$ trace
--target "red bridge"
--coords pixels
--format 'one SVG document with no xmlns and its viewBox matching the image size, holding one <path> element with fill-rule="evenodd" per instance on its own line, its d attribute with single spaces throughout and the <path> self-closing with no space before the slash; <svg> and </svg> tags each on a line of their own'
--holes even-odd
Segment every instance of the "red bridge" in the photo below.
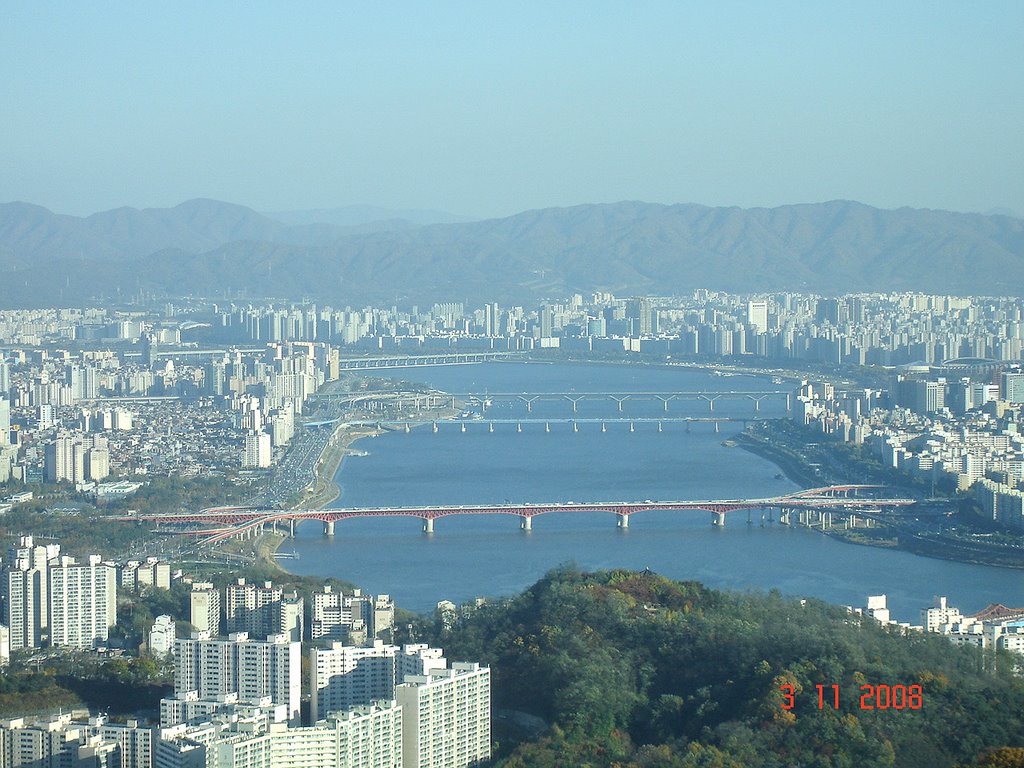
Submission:
<svg viewBox="0 0 1024 768">
<path fill-rule="evenodd" d="M 742 510 L 779 510 L 786 514 L 790 511 L 813 510 L 822 513 L 878 512 L 914 504 L 913 498 L 873 498 L 858 494 L 879 492 L 884 487 L 867 485 L 843 485 L 804 490 L 783 496 L 759 499 L 619 502 L 572 502 L 406 507 L 307 509 L 264 509 L 249 507 L 219 507 L 205 509 L 197 513 L 133 515 L 114 519 L 177 525 L 216 525 L 220 527 L 185 530 L 181 533 L 207 537 L 211 541 L 257 534 L 267 526 L 287 521 L 292 536 L 297 521 L 316 520 L 323 523 L 325 535 L 333 535 L 336 521 L 354 518 L 379 517 L 415 517 L 423 520 L 423 531 L 433 533 L 433 520 L 453 515 L 485 515 L 502 514 L 520 517 L 523 530 L 532 529 L 532 518 L 540 514 L 574 512 L 607 512 L 615 514 L 619 528 L 628 528 L 630 514 L 649 510 L 700 511 L 712 513 L 714 525 L 724 526 L 726 513 Z"/>
</svg>

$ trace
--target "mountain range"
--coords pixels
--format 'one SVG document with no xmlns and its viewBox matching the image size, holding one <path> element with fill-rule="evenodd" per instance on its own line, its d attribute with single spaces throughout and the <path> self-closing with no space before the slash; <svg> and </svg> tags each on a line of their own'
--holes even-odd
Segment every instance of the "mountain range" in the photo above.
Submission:
<svg viewBox="0 0 1024 768">
<path fill-rule="evenodd" d="M 61 215 L 29 203 L 0 204 L 0 306 L 64 305 L 127 299 L 136 295 L 312 299 L 333 305 L 457 300 L 525 302 L 603 290 L 620 295 L 669 295 L 700 287 L 737 292 L 810 291 L 827 294 L 863 291 L 915 290 L 943 294 L 1024 295 L 1024 221 L 1014 217 L 904 208 L 890 211 L 848 201 L 750 209 L 627 202 L 532 210 L 504 218 L 473 221 L 433 211 L 390 211 L 362 206 L 341 209 L 264 214 L 236 204 L 200 199 L 163 209 L 121 208 L 84 217 Z"/>
</svg>

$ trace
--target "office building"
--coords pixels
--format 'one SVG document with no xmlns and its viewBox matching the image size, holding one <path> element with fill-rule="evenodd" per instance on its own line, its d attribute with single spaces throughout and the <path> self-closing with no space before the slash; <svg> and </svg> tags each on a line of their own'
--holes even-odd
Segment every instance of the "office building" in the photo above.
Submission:
<svg viewBox="0 0 1024 768">
<path fill-rule="evenodd" d="M 768 302 L 763 300 L 756 301 L 752 300 L 747 302 L 747 325 L 751 327 L 755 334 L 767 333 L 768 329 Z"/>
<path fill-rule="evenodd" d="M 1018 404 L 1024 403 L 1024 373 L 1020 372 L 1004 372 L 1001 377 L 1002 381 L 1002 393 L 1003 399 L 1011 403 Z"/>
</svg>

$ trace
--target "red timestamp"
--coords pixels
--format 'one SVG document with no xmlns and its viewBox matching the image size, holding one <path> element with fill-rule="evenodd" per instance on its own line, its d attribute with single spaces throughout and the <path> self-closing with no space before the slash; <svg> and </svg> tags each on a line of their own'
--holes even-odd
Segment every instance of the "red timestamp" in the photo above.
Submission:
<svg viewBox="0 0 1024 768">
<path fill-rule="evenodd" d="M 923 708 L 923 691 L 921 685 L 877 685 L 865 684 L 860 687 L 859 709 L 864 710 L 916 710 Z M 837 684 L 828 685 L 816 684 L 818 709 L 840 709 L 840 688 Z M 789 684 L 779 686 L 782 693 L 781 709 L 792 710 L 796 705 L 796 687 Z"/>
</svg>

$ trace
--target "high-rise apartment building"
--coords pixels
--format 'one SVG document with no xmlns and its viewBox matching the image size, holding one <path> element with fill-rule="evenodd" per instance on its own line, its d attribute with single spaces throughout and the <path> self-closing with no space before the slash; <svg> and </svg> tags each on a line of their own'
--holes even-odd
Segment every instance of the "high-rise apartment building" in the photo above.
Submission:
<svg viewBox="0 0 1024 768">
<path fill-rule="evenodd" d="M 271 466 L 272 458 L 272 439 L 270 433 L 260 432 L 248 432 L 245 437 L 242 461 L 242 468 L 267 468 Z"/>
<path fill-rule="evenodd" d="M 87 649 L 92 648 L 108 639 L 110 627 L 116 625 L 116 566 L 112 563 L 104 563 L 99 555 L 90 555 L 85 563 L 79 563 L 73 558 L 64 556 L 49 564 L 49 629 L 51 645 Z"/>
<path fill-rule="evenodd" d="M 194 582 L 190 595 L 190 623 L 200 632 L 205 632 L 215 636 L 221 633 L 221 600 L 220 591 L 214 587 L 212 583 L 204 582 Z"/>
<path fill-rule="evenodd" d="M 428 674 L 409 676 L 404 683 L 397 686 L 395 697 L 402 709 L 403 749 L 402 765 L 406 768 L 430 768 L 434 766 L 463 768 L 490 760 L 490 669 L 475 663 L 454 663 L 451 668 L 434 671 Z"/>
<path fill-rule="evenodd" d="M 0 598 L 3 604 L 3 624 L 9 628 L 9 649 L 14 650 L 39 647 L 42 638 L 41 617 L 46 611 L 41 598 L 41 583 L 45 578 L 45 570 L 23 567 L 10 567 L 4 569 L 0 583 Z"/>
<path fill-rule="evenodd" d="M 325 585 L 321 591 L 313 593 L 311 597 L 311 640 L 325 639 L 347 641 L 351 644 L 363 644 L 355 638 L 372 639 L 388 641 L 394 624 L 394 604 L 389 595 L 364 595 L 358 588 L 348 594 L 335 590 L 329 585 Z"/>
<path fill-rule="evenodd" d="M 37 647 L 47 632 L 49 621 L 49 608 L 47 563 L 60 555 L 60 544 L 37 545 L 32 536 L 24 536 L 8 551 L 5 569 L 0 574 L 0 600 L 3 604 L 2 623 L 9 627 L 11 648 L 14 650 Z"/>
<path fill-rule="evenodd" d="M 279 613 L 283 592 L 282 588 L 275 588 L 270 581 L 260 585 L 248 583 L 244 578 L 238 578 L 235 584 L 228 585 L 225 591 L 225 611 L 226 633 L 246 632 L 253 638 L 261 639 L 279 630 Z"/>
<path fill-rule="evenodd" d="M 9 400 L 4 397 L 0 397 L 0 447 L 9 445 L 10 441 L 11 423 L 11 413 Z"/>
<path fill-rule="evenodd" d="M 300 644 L 289 640 L 286 635 L 271 635 L 265 641 L 250 639 L 246 633 L 231 634 L 226 638 L 212 638 L 208 632 L 194 632 L 190 638 L 176 640 L 175 648 L 174 699 L 180 701 L 188 699 L 217 702 L 232 696 L 243 702 L 258 702 L 267 698 L 272 705 L 284 705 L 290 722 L 296 722 L 299 716 L 300 692 Z M 162 725 L 173 725 L 165 715 L 176 708 L 161 702 Z"/>
<path fill-rule="evenodd" d="M 310 650 L 311 715 L 314 720 L 334 711 L 342 711 L 354 706 L 368 704 L 378 700 L 394 698 L 396 686 L 409 675 L 423 675 L 448 666 L 441 649 L 419 644 L 400 647 L 377 641 L 371 646 L 346 646 L 339 642 L 332 643 L 329 648 L 314 648 Z"/>
</svg>

